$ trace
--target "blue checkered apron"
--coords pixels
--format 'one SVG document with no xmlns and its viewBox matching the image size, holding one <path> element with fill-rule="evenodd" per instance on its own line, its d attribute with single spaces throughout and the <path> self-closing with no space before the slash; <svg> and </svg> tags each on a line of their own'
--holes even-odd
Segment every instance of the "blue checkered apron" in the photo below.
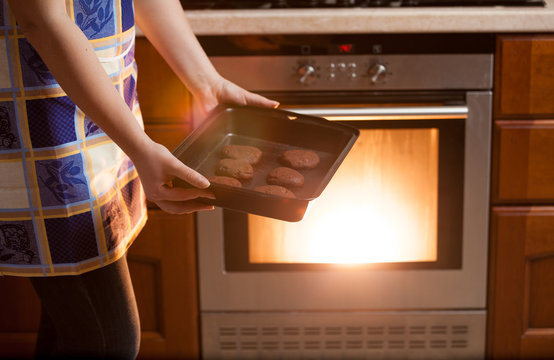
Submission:
<svg viewBox="0 0 554 360">
<path fill-rule="evenodd" d="M 100 128 L 70 100 L 60 87 L 38 54 L 21 33 L 5 1 L 1 0 L 0 5 L 0 164 L 0 275 L 45 276 L 78 274 L 104 266 L 117 260 L 123 255 L 146 222 L 145 197 L 136 171 L 130 160 Z M 94 48 L 98 58 L 117 89 L 141 125 L 142 120 L 136 94 L 136 65 L 134 59 L 134 44 L 135 32 L 132 0 L 67 0 L 68 14 L 85 34 Z"/>
</svg>

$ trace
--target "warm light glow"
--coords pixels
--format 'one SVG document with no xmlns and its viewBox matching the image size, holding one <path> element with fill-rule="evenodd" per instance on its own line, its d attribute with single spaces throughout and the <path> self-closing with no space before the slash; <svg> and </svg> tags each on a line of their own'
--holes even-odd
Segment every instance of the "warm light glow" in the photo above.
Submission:
<svg viewBox="0 0 554 360">
<path fill-rule="evenodd" d="M 290 223 L 257 216 L 249 215 L 250 261 L 254 263 L 326 263 L 349 264 L 395 262 L 432 261 L 436 260 L 437 235 L 438 129 L 376 129 L 362 131 L 358 141 L 321 196 L 312 202 L 303 220 L 297 223 Z"/>
</svg>

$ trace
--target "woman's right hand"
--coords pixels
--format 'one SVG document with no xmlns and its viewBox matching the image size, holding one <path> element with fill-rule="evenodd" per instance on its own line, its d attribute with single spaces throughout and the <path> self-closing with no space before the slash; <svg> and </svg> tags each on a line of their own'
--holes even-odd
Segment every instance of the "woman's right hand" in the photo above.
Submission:
<svg viewBox="0 0 554 360">
<path fill-rule="evenodd" d="M 197 200 L 199 197 L 214 199 L 215 197 L 212 192 L 206 190 L 210 184 L 206 178 L 197 172 L 185 165 L 169 152 L 164 146 L 153 141 L 149 141 L 140 151 L 131 158 L 138 172 L 143 187 L 146 194 L 147 199 L 155 203 L 163 210 L 169 213 L 176 214 L 184 214 L 197 211 L 212 210 L 213 206 L 205 204 Z M 194 187 L 188 188 L 173 187 L 173 180 L 176 178 L 182 179 Z"/>
</svg>

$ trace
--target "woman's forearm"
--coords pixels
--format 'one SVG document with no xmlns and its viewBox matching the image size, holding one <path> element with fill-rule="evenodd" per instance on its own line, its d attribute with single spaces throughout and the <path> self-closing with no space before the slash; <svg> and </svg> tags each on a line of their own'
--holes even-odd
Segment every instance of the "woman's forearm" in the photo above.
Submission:
<svg viewBox="0 0 554 360">
<path fill-rule="evenodd" d="M 162 209 L 171 213 L 188 213 L 214 208 L 195 200 L 200 197 L 213 198 L 213 194 L 205 189 L 210 185 L 206 178 L 183 163 L 172 155 L 167 148 L 154 142 L 147 136 L 100 63 L 85 35 L 66 13 L 65 0 L 9 0 L 11 9 L 28 40 L 38 52 L 62 88 L 77 106 L 87 114 L 132 160 L 138 173 L 147 198 L 156 203 Z M 194 188 L 180 188 L 172 186 L 173 180 L 177 177 L 187 182 Z"/>
<path fill-rule="evenodd" d="M 41 0 L 10 0 L 10 6 L 17 19 L 20 26 L 28 40 L 38 52 L 62 88 L 79 108 L 83 111 L 132 158 L 138 154 L 143 146 L 150 141 L 126 104 L 115 88 L 111 80 L 98 60 L 91 45 L 85 36 L 65 12 L 65 5 L 63 0 L 58 0 L 45 2 Z"/>
<path fill-rule="evenodd" d="M 199 43 L 191 28 L 179 1 L 173 0 L 135 0 L 135 12 L 137 24 L 149 40 L 170 66 L 184 84 L 193 94 L 203 91 L 218 74 Z"/>
<path fill-rule="evenodd" d="M 135 0 L 135 11 L 137 23 L 146 36 L 185 85 L 195 98 L 199 115 L 205 115 L 219 104 L 246 105 L 270 108 L 278 107 L 279 103 L 248 91 L 222 77 L 216 70 L 201 46 L 191 28 L 179 0 Z"/>
</svg>

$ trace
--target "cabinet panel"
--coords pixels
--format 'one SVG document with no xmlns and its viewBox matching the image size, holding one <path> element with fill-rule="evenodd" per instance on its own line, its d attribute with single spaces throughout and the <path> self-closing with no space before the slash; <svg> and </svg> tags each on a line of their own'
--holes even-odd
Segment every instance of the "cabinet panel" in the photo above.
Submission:
<svg viewBox="0 0 554 360">
<path fill-rule="evenodd" d="M 177 145 L 181 143 L 185 137 L 189 134 L 190 130 L 188 123 L 184 123 L 179 124 L 167 123 L 145 123 L 145 130 L 149 137 L 153 140 L 167 147 L 170 151 L 174 150 Z"/>
<path fill-rule="evenodd" d="M 542 258 L 538 258 L 531 261 L 528 267 L 529 299 L 528 327 L 531 329 L 554 329 L 554 249 L 549 250 L 552 255 Z M 551 232 L 554 232 L 554 221 L 551 227 Z M 554 243 L 549 247 L 554 248 Z"/>
<path fill-rule="evenodd" d="M 495 118 L 523 115 L 530 117 L 539 117 L 554 114 L 554 35 L 530 35 L 528 36 L 503 36 L 499 38 L 497 56 L 497 72 L 495 88 L 500 92 L 495 104 Z"/>
<path fill-rule="evenodd" d="M 0 359 L 18 358 L 19 359 L 29 359 L 33 358 L 36 339 L 40 318 L 40 302 L 28 278 L 7 276 L 3 277 L 0 276 Z"/>
<path fill-rule="evenodd" d="M 491 236 L 491 284 L 489 296 L 489 353 L 491 357 L 500 359 L 515 358 L 554 358 L 554 313 L 553 309 L 554 289 L 554 207 L 497 207 L 493 209 Z"/>
<path fill-rule="evenodd" d="M 136 38 L 136 45 L 135 58 L 137 63 L 139 76 L 137 86 L 138 98 L 145 123 L 161 121 L 180 123 L 190 118 L 190 113 L 192 98 L 188 91 L 172 70 L 146 38 Z"/>
<path fill-rule="evenodd" d="M 509 203 L 553 203 L 554 196 L 554 120 L 532 120 L 528 121 L 495 121 L 495 128 L 493 182 L 493 200 L 496 204 Z"/>
<path fill-rule="evenodd" d="M 178 358 L 193 359 L 199 356 L 197 287 L 194 228 L 194 215 L 171 215 L 152 208 L 149 212 L 149 219 L 144 229 L 129 250 L 128 260 L 141 318 L 142 339 L 139 359 L 169 359 Z"/>
</svg>

